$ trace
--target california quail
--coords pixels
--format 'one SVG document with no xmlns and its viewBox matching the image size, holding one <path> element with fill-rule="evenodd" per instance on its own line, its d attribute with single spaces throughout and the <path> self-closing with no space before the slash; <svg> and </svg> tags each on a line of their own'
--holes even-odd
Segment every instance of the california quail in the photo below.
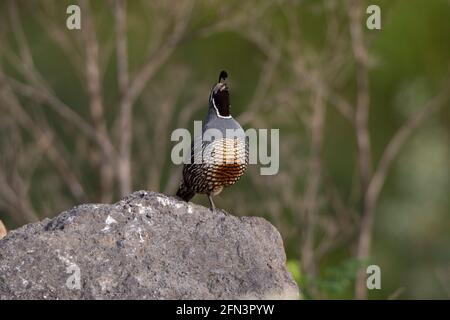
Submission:
<svg viewBox="0 0 450 320">
<path fill-rule="evenodd" d="M 207 116 L 202 128 L 202 137 L 195 137 L 193 144 L 191 146 L 191 162 L 184 165 L 182 181 L 176 195 L 183 200 L 188 201 L 197 193 L 207 194 L 212 210 L 216 209 L 211 197 L 219 194 L 224 188 L 233 184 L 242 176 L 246 169 L 248 164 L 248 144 L 243 129 L 239 124 L 230 114 L 229 90 L 225 81 L 228 75 L 226 71 L 222 71 L 219 76 L 219 81 L 213 88 L 209 96 L 209 108 Z M 214 138 L 207 133 L 213 132 Z M 220 133 L 217 138 L 216 133 Z"/>
</svg>

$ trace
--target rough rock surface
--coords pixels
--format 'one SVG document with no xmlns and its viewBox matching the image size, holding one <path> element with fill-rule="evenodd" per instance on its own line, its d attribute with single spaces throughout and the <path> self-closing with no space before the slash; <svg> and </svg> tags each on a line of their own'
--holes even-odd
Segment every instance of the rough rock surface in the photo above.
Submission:
<svg viewBox="0 0 450 320">
<path fill-rule="evenodd" d="M 285 266 L 285 255 L 282 240 L 277 230 L 264 219 L 255 217 L 236 217 L 219 210 L 213 213 L 207 208 L 153 192 L 137 191 L 115 204 L 84 204 L 64 212 L 53 219 L 27 225 L 11 232 L 0 241 L 0 299 L 249 299 L 294 299 L 298 297 L 298 289 Z"/>
</svg>

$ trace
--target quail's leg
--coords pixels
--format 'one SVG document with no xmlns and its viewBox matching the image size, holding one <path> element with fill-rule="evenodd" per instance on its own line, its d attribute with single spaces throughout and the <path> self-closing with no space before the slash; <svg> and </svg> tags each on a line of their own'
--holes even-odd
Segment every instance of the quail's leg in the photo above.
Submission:
<svg viewBox="0 0 450 320">
<path fill-rule="evenodd" d="M 210 203 L 210 207 L 211 211 L 215 212 L 213 211 L 215 211 L 215 207 L 214 203 L 212 199 L 212 196 L 209 194 L 207 195 Z"/>
</svg>

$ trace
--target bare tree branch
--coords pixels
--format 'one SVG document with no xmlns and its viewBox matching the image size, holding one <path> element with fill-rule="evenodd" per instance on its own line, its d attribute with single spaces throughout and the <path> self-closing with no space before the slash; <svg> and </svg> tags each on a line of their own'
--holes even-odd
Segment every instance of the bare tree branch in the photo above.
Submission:
<svg viewBox="0 0 450 320">
<path fill-rule="evenodd" d="M 37 19 L 42 27 L 44 28 L 49 36 L 59 47 L 64 54 L 67 59 L 72 63 L 74 71 L 83 70 L 83 64 L 82 57 L 78 49 L 74 44 L 67 31 L 65 28 L 61 28 L 61 26 L 54 21 L 54 17 L 50 16 L 45 12 L 39 11 L 36 15 Z M 80 78 L 82 81 L 82 74 L 76 73 Z"/>
<path fill-rule="evenodd" d="M 408 139 L 424 120 L 439 109 L 449 98 L 448 91 L 444 91 L 432 99 L 423 107 L 418 111 L 412 114 L 409 118 L 395 134 L 389 142 L 383 153 L 376 170 L 370 182 L 364 197 L 364 209 L 365 215 L 363 215 L 361 222 L 357 247 L 357 258 L 362 259 L 367 258 L 370 253 L 373 224 L 375 215 L 375 207 L 389 170 L 393 163 L 401 148 Z M 357 298 L 365 298 L 366 296 L 361 292 L 365 290 L 365 274 L 362 271 L 357 275 L 363 279 L 357 278 L 357 285 L 361 286 L 354 289 L 359 289 Z M 360 276 L 361 272 L 363 276 Z"/>
<path fill-rule="evenodd" d="M 119 133 L 120 131 L 119 144 L 118 173 L 120 192 L 123 195 L 130 193 L 132 187 L 131 172 L 131 140 L 133 128 L 132 121 L 132 108 L 136 100 L 139 96 L 149 80 L 170 56 L 183 36 L 189 22 L 193 6 L 193 1 L 188 1 L 177 7 L 178 13 L 173 31 L 167 42 L 160 47 L 155 53 L 150 56 L 135 76 L 131 78 L 127 91 L 120 104 L 119 121 Z"/>
<path fill-rule="evenodd" d="M 12 79 L 4 75 L 4 77 L 10 84 L 13 88 L 23 95 L 37 99 L 39 101 L 44 101 L 57 113 L 69 123 L 77 127 L 82 132 L 95 141 L 96 135 L 94 128 L 90 124 L 77 114 L 68 106 L 55 96 L 45 79 L 39 73 L 34 66 L 32 55 L 21 25 L 17 11 L 15 1 L 10 1 L 9 3 L 11 24 L 19 47 L 20 55 L 21 59 L 17 58 L 11 51 L 3 48 L 2 54 L 10 61 L 12 65 L 17 67 L 19 72 L 21 72 L 30 84 L 24 84 L 14 79 Z"/>
<path fill-rule="evenodd" d="M 367 63 L 368 59 L 362 31 L 363 21 L 362 17 L 363 13 L 362 1 L 358 0 L 349 0 L 348 5 L 349 21 L 352 49 L 356 64 L 356 75 L 357 91 L 355 119 L 355 126 L 358 150 L 358 163 L 360 171 L 361 185 L 361 190 L 366 190 L 370 178 L 372 174 L 372 167 L 370 139 L 368 124 L 370 100 L 369 91 L 369 83 Z"/>
<path fill-rule="evenodd" d="M 104 108 L 102 98 L 101 82 L 99 68 L 99 45 L 97 40 L 96 33 L 89 8 L 86 1 L 81 1 L 84 8 L 84 26 L 83 39 L 85 44 L 86 64 L 86 78 L 88 93 L 90 101 L 90 108 L 91 116 L 93 121 L 97 139 L 100 143 L 99 146 L 102 153 L 102 158 L 99 165 L 100 169 L 101 183 L 101 201 L 110 202 L 112 198 L 113 194 L 114 162 L 114 148 L 109 136 L 104 116 Z"/>
<path fill-rule="evenodd" d="M 309 162 L 309 172 L 304 199 L 305 207 L 305 233 L 301 253 L 303 270 L 313 277 L 315 276 L 314 234 L 318 212 L 318 206 L 319 202 L 318 197 L 321 178 L 321 155 L 323 144 L 324 125 L 325 111 L 325 107 L 322 94 L 319 89 L 314 95 L 312 103 L 312 114 L 310 123 L 311 145 L 311 150 Z"/>
<path fill-rule="evenodd" d="M 116 33 L 116 55 L 117 61 L 118 79 L 119 89 L 121 97 L 121 100 L 123 100 L 127 90 L 129 84 L 128 63 L 127 39 L 126 20 L 126 1 L 122 0 L 116 0 L 114 9 Z"/>
<path fill-rule="evenodd" d="M 25 112 L 17 99 L 8 89 L 2 86 L 1 91 L 1 97 L 9 111 L 17 120 L 20 125 L 26 130 L 30 131 L 31 135 L 36 137 L 37 141 L 37 144 L 55 166 L 69 189 L 77 200 L 81 201 L 85 199 L 85 193 L 81 184 L 73 173 L 69 166 L 58 150 L 53 142 L 53 134 L 49 128 L 45 127 L 41 124 L 40 126 L 36 125 L 29 115 Z"/>
<path fill-rule="evenodd" d="M 97 139 L 96 133 L 93 127 L 80 116 L 76 113 L 68 106 L 51 93 L 45 90 L 40 90 L 40 89 L 28 84 L 22 83 L 4 74 L 4 79 L 12 88 L 16 92 L 23 96 L 31 98 L 37 102 L 46 104 L 50 107 L 69 124 L 71 124 L 78 129 L 85 135 L 93 141 L 100 143 Z"/>
<path fill-rule="evenodd" d="M 370 138 L 368 124 L 370 102 L 369 89 L 369 83 L 367 63 L 368 59 L 363 37 L 363 21 L 362 17 L 363 13 L 363 8 L 362 1 L 358 0 L 349 0 L 347 4 L 352 50 L 356 65 L 356 100 L 355 123 L 355 129 L 358 153 L 357 151 L 360 182 L 360 187 L 363 192 L 366 190 L 372 175 L 372 167 Z M 358 299 L 366 299 L 367 293 L 365 285 L 364 271 L 362 267 L 358 272 L 355 284 L 355 297 Z M 361 231 L 364 227 L 365 221 L 370 222 L 373 218 L 372 214 L 364 204 L 362 210 Z M 358 248 L 357 257 L 361 258 L 360 251 Z"/>
</svg>

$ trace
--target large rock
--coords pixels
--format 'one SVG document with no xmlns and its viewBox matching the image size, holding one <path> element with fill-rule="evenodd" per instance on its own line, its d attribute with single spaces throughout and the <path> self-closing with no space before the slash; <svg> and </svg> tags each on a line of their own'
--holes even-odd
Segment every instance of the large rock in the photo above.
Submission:
<svg viewBox="0 0 450 320">
<path fill-rule="evenodd" d="M 294 299 L 298 297 L 298 289 L 285 266 L 285 255 L 282 240 L 277 230 L 265 219 L 254 217 L 236 217 L 219 210 L 213 213 L 207 208 L 156 193 L 140 191 L 132 194 L 116 204 L 84 204 L 64 212 L 52 220 L 46 219 L 39 223 L 30 224 L 10 232 L 0 243 L 0 299 L 240 299 L 249 298 L 262 299 L 275 298 Z"/>
</svg>

